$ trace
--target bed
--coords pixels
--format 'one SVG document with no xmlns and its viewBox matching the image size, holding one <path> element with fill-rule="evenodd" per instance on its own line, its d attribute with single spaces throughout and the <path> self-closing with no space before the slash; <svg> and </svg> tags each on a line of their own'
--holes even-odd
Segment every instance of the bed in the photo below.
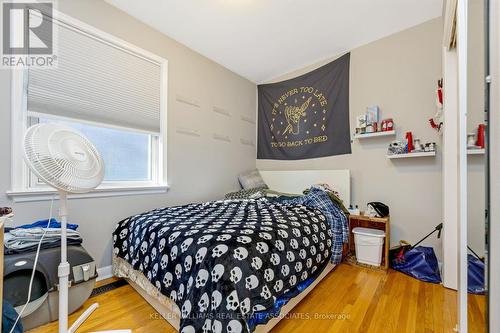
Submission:
<svg viewBox="0 0 500 333">
<path fill-rule="evenodd" d="M 307 196 L 283 201 L 253 200 L 228 200 L 157 209 L 130 217 L 119 222 L 113 236 L 114 243 L 113 272 L 117 276 L 126 278 L 134 289 L 149 303 L 177 330 L 184 333 L 197 332 L 268 332 L 330 272 L 342 256 L 342 243 L 346 241 L 346 218 L 337 206 L 328 203 L 323 192 L 314 189 Z M 289 193 L 299 193 L 313 184 L 322 183 L 332 184 L 345 204 L 349 206 L 350 188 L 350 170 L 317 170 L 313 171 L 261 171 L 261 175 L 271 189 Z M 327 206 L 316 206 L 318 201 Z"/>
</svg>

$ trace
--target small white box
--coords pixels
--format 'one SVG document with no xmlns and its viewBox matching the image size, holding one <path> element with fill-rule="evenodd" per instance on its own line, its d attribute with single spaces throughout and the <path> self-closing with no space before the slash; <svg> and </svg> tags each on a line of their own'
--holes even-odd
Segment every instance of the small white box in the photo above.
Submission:
<svg viewBox="0 0 500 333">
<path fill-rule="evenodd" d="M 380 266 L 382 258 L 382 252 L 385 235 L 385 232 L 381 230 L 359 227 L 355 227 L 352 231 L 354 233 L 355 243 L 356 258 L 358 262 L 374 266 Z"/>
</svg>

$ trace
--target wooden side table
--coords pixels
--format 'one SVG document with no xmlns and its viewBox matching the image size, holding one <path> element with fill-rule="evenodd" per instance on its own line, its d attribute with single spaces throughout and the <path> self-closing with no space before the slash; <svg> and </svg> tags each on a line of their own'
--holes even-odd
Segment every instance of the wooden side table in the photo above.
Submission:
<svg viewBox="0 0 500 333">
<path fill-rule="evenodd" d="M 350 255 L 355 255 L 355 239 L 352 230 L 357 227 L 362 227 L 374 229 L 383 230 L 385 233 L 383 248 L 383 256 L 382 260 L 381 267 L 386 270 L 389 268 L 389 259 L 390 237 L 390 216 L 382 218 L 372 217 L 361 215 L 349 215 L 349 251 Z"/>
</svg>

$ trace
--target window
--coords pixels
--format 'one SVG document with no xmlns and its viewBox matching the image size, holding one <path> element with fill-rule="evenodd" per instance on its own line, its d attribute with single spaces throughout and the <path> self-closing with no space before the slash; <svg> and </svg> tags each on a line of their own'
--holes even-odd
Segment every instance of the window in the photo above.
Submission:
<svg viewBox="0 0 500 333">
<path fill-rule="evenodd" d="M 96 126 L 82 123 L 45 118 L 38 118 L 30 117 L 30 123 L 45 123 L 56 122 L 74 128 L 86 136 L 96 147 L 100 153 L 105 163 L 105 174 L 104 183 L 123 182 L 152 182 L 154 179 L 152 167 L 156 163 L 153 152 L 157 150 L 157 146 L 158 136 L 137 132 Z"/>
<path fill-rule="evenodd" d="M 98 149 L 105 163 L 105 178 L 98 191 L 110 193 L 114 190 L 127 191 L 166 190 L 165 150 L 166 132 L 166 105 L 167 61 L 59 13 L 55 13 L 52 19 L 57 32 L 54 44 L 58 61 L 57 67 L 48 69 L 28 68 L 23 71 L 13 71 L 12 80 L 13 97 L 12 104 L 13 132 L 12 167 L 13 175 L 11 195 L 47 191 L 51 189 L 29 171 L 22 160 L 22 141 L 24 133 L 29 126 L 38 123 L 58 122 L 76 129 L 88 137 Z"/>
</svg>

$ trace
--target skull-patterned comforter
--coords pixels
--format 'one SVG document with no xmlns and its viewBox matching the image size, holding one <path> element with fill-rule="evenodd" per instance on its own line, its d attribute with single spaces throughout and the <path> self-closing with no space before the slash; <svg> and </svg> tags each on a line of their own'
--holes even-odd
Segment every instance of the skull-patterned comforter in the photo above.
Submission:
<svg viewBox="0 0 500 333">
<path fill-rule="evenodd" d="M 181 309 L 181 332 L 249 332 L 246 321 L 255 312 L 272 308 L 276 299 L 283 295 L 299 283 L 320 272 L 332 255 L 332 246 L 343 246 L 334 242 L 332 227 L 320 210 L 302 205 L 289 205 L 263 200 L 246 200 L 242 201 L 220 201 L 158 209 L 131 217 L 119 222 L 114 233 L 114 254 L 130 263 L 134 269 L 138 270 L 166 296 L 171 298 Z"/>
</svg>

